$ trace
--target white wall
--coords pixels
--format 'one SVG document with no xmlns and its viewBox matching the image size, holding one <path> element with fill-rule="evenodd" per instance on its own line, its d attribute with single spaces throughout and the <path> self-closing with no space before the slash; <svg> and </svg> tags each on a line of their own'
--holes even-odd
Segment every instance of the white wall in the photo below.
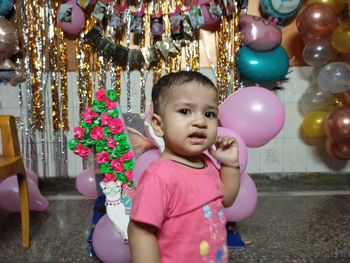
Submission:
<svg viewBox="0 0 350 263">
<path fill-rule="evenodd" d="M 300 124 L 302 123 L 303 117 L 298 109 L 298 102 L 302 94 L 311 83 L 312 67 L 293 67 L 289 76 L 289 80 L 283 83 L 283 89 L 275 91 L 284 104 L 286 113 L 286 121 L 281 133 L 269 143 L 262 147 L 249 149 L 249 156 L 247 173 L 278 173 L 289 174 L 307 172 L 324 172 L 329 173 L 350 172 L 350 162 L 337 160 L 330 157 L 327 153 L 324 146 L 324 139 L 302 139 L 300 135 Z M 20 116 L 18 93 L 18 88 L 5 84 L 0 84 L 0 114 L 11 114 L 16 116 Z M 69 99 L 69 120 L 71 129 L 78 125 L 79 104 L 77 94 L 76 73 L 69 73 L 68 77 Z M 139 72 L 134 71 L 131 75 L 131 106 L 132 113 L 137 113 L 139 108 L 140 83 Z M 83 168 L 81 158 L 68 151 L 68 175 L 71 177 L 76 177 Z M 146 83 L 147 99 L 149 102 L 152 83 L 152 74 L 148 73 Z M 123 111 L 126 111 L 126 107 L 127 101 L 125 92 L 122 92 L 121 99 L 121 106 Z M 215 79 L 211 69 L 208 68 L 200 70 L 214 81 Z M 125 87 L 126 75 L 122 76 L 122 86 Z M 68 139 L 72 138 L 71 130 L 67 135 Z M 53 160 L 44 161 L 49 165 Z M 52 140 L 45 143 L 52 144 Z M 51 159 L 50 156 L 46 159 Z"/>
</svg>

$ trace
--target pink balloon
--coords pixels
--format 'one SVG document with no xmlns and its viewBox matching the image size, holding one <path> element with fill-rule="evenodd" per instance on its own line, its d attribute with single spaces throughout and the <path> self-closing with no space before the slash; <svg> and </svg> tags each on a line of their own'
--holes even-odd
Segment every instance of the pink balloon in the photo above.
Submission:
<svg viewBox="0 0 350 263">
<path fill-rule="evenodd" d="M 248 150 L 244 141 L 241 137 L 241 136 L 236 133 L 228 128 L 220 127 L 218 129 L 218 135 L 225 136 L 229 136 L 234 137 L 238 145 L 239 152 L 239 156 L 240 170 L 242 176 L 245 171 L 247 166 L 248 160 Z M 208 155 L 213 162 L 215 166 L 219 169 L 220 165 L 218 161 L 207 151 L 206 150 L 205 154 Z"/>
<path fill-rule="evenodd" d="M 36 185 L 37 187 L 38 185 L 38 175 L 32 170 L 28 168 L 25 168 L 26 173 L 27 177 L 28 178 L 32 180 Z"/>
<path fill-rule="evenodd" d="M 256 187 L 254 182 L 248 174 L 244 174 L 241 178 L 240 187 L 238 194 L 235 201 L 230 207 L 224 209 L 224 211 L 228 221 L 237 222 L 244 220 L 248 218 L 252 215 L 255 210 L 257 203 L 258 196 Z"/>
<path fill-rule="evenodd" d="M 85 22 L 85 18 L 84 11 L 77 5 L 75 0 L 71 0 L 61 5 L 60 5 L 58 9 L 57 19 L 57 23 L 60 28 L 66 33 L 73 35 L 75 35 L 79 34 L 82 30 L 84 26 Z"/>
<path fill-rule="evenodd" d="M 271 50 L 281 44 L 282 40 L 282 33 L 280 27 L 279 27 L 260 17 L 246 14 L 242 14 L 239 18 L 239 25 L 241 29 L 241 40 L 243 44 L 256 51 L 266 51 Z"/>
<path fill-rule="evenodd" d="M 248 147 L 259 147 L 264 145 L 267 143 L 277 135 L 283 127 L 285 119 L 285 113 L 283 105 L 279 98 L 273 92 L 261 87 L 245 87 L 231 94 L 219 107 L 219 118 L 221 125 L 234 131 L 240 135 Z"/>
<path fill-rule="evenodd" d="M 122 236 L 120 234 L 115 228 L 112 222 L 108 219 L 107 215 L 103 215 L 97 223 L 93 233 L 93 238 L 92 242 L 94 250 L 98 258 L 105 263 L 127 263 L 131 262 L 129 249 L 128 245 L 124 243 Z"/>
<path fill-rule="evenodd" d="M 18 185 L 17 176 L 16 175 L 9 177 L 3 181 L 0 185 L 0 206 L 5 209 L 9 211 L 16 212 L 20 212 L 20 202 Z M 49 206 L 47 199 L 42 196 L 36 184 L 29 178 L 27 178 L 28 185 L 29 199 L 29 206 L 30 210 L 35 211 L 46 211 Z"/>
<path fill-rule="evenodd" d="M 85 196 L 88 197 L 97 197 L 97 188 L 96 184 L 95 175 L 92 169 L 86 169 L 82 171 L 81 171 L 79 175 L 77 176 L 76 181 L 76 187 L 79 192 L 80 193 Z"/>
<path fill-rule="evenodd" d="M 139 181 L 143 173 L 150 164 L 152 162 L 155 160 L 160 158 L 160 153 L 159 149 L 153 149 L 146 152 L 145 152 L 136 159 L 135 165 L 133 171 L 133 180 L 136 186 Z"/>
</svg>

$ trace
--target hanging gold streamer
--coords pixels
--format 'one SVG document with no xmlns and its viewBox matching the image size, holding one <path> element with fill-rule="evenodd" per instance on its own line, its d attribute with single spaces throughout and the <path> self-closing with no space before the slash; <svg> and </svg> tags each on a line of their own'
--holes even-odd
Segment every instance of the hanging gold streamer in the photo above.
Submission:
<svg viewBox="0 0 350 263">
<path fill-rule="evenodd" d="M 58 7 L 58 2 L 54 0 L 53 10 L 54 8 L 52 20 L 53 25 L 53 36 L 52 43 L 50 43 L 50 49 L 49 51 L 51 68 L 50 66 L 51 74 L 51 87 L 52 109 L 52 116 L 53 130 L 58 131 L 61 127 L 61 119 L 59 99 L 59 84 L 57 72 L 58 72 L 58 61 L 59 57 L 58 48 L 60 46 L 59 41 L 60 28 L 56 24 L 57 13 Z"/>
<path fill-rule="evenodd" d="M 241 33 L 239 29 L 238 22 L 239 24 L 239 17 L 241 13 L 242 12 L 238 9 L 237 2 L 236 0 L 234 7 L 235 5 L 234 19 L 232 19 L 233 37 L 233 41 L 231 41 L 232 45 L 232 53 L 231 60 L 233 71 L 233 91 L 234 91 L 238 90 L 241 86 L 241 85 L 238 72 L 237 61 L 237 54 L 240 47 L 241 41 Z"/>
<path fill-rule="evenodd" d="M 229 26 L 229 22 L 227 18 L 223 15 L 221 23 L 220 28 L 217 34 L 216 44 L 217 48 L 217 78 L 218 100 L 219 104 L 223 102 L 228 94 L 229 79 L 230 61 L 228 54 L 229 54 L 230 38 Z"/>
<path fill-rule="evenodd" d="M 76 41 L 76 48 L 77 74 L 78 72 L 77 81 L 77 90 L 79 101 L 79 116 L 81 121 L 82 119 L 85 106 L 85 100 L 86 94 L 85 85 L 82 85 L 83 81 L 84 81 L 84 77 L 82 72 L 83 68 L 82 69 L 83 66 L 81 62 L 81 58 L 82 54 L 79 52 L 83 52 L 85 51 L 81 50 L 81 39 L 78 38 Z"/>
<path fill-rule="evenodd" d="M 29 20 L 28 22 L 29 52 L 29 56 L 30 64 L 32 68 L 31 80 L 32 84 L 33 104 L 33 113 L 34 127 L 38 130 L 42 131 L 44 123 L 43 117 L 41 113 L 41 96 L 39 79 L 38 74 L 39 76 L 39 60 L 37 52 L 37 39 L 41 37 L 41 31 L 37 32 L 36 27 L 37 23 L 39 23 L 38 18 L 41 16 L 37 16 L 36 12 L 36 8 L 38 5 L 38 3 L 28 3 L 27 8 L 28 13 L 26 15 Z"/>
<path fill-rule="evenodd" d="M 115 79 L 115 87 L 114 87 L 117 93 L 119 99 L 120 97 L 121 99 L 121 79 L 122 67 L 118 65 L 115 65 L 115 71 L 114 69 Z M 120 44 L 121 40 L 118 38 L 115 39 L 116 44 Z"/>
<path fill-rule="evenodd" d="M 143 67 L 142 67 L 140 71 L 141 71 L 140 80 L 140 112 L 141 114 L 145 113 L 146 107 L 146 93 L 145 84 L 146 86 L 145 79 L 145 71 Z M 146 41 L 146 30 L 150 28 L 149 17 L 150 16 L 143 16 L 143 21 L 144 29 L 142 33 L 141 39 L 140 46 L 141 49 L 145 47 Z M 146 11 L 148 6 L 146 4 Z"/>
<path fill-rule="evenodd" d="M 85 55 L 84 58 L 83 66 L 84 68 L 84 72 L 86 87 L 87 105 L 90 106 L 92 105 L 92 101 L 93 91 L 91 77 L 91 63 L 92 53 L 90 45 L 86 43 L 83 43 L 83 51 Z"/>
<path fill-rule="evenodd" d="M 61 104 L 62 122 L 62 129 L 66 131 L 70 130 L 69 129 L 68 116 L 68 91 L 67 80 L 68 60 L 67 45 L 66 40 L 62 31 L 61 30 L 59 35 L 60 51 L 60 85 L 61 90 L 60 95 Z"/>
<path fill-rule="evenodd" d="M 186 53 L 186 69 L 189 70 L 194 71 L 198 71 L 199 69 L 200 64 L 199 63 L 199 43 L 198 38 L 196 35 L 196 39 L 186 45 L 185 49 Z"/>
<path fill-rule="evenodd" d="M 162 0 L 161 4 L 163 13 L 164 31 L 164 35 L 165 37 L 169 37 L 171 36 L 171 32 L 170 11 L 170 7 L 171 3 L 170 0 Z M 170 55 L 167 60 L 165 64 L 166 73 L 169 73 L 179 71 L 181 68 L 181 52 L 179 52 L 175 55 Z"/>
</svg>

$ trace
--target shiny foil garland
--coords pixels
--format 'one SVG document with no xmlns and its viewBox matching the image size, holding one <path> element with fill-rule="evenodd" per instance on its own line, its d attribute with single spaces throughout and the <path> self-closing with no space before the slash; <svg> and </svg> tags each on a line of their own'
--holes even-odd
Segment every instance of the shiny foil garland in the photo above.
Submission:
<svg viewBox="0 0 350 263">
<path fill-rule="evenodd" d="M 76 46 L 77 76 L 77 90 L 79 101 L 79 114 L 80 120 L 82 120 L 84 111 L 87 103 L 87 94 L 86 87 L 87 85 L 85 77 L 84 68 L 85 58 L 84 45 L 84 41 L 82 35 L 76 42 Z"/>
<path fill-rule="evenodd" d="M 217 48 L 217 79 L 218 101 L 219 105 L 224 101 L 228 94 L 230 89 L 229 85 L 231 85 L 230 80 L 230 73 L 231 69 L 230 64 L 230 44 L 231 46 L 230 37 L 230 24 L 227 18 L 223 15 L 221 22 L 220 28 L 217 34 L 216 44 Z"/>
<path fill-rule="evenodd" d="M 236 0 L 234 3 L 234 19 L 231 21 L 233 33 L 233 41 L 231 41 L 232 45 L 232 53 L 230 61 L 231 65 L 232 63 L 233 73 L 232 81 L 233 83 L 232 92 L 236 91 L 241 88 L 244 84 L 240 81 L 237 63 L 237 54 L 239 50 L 241 43 L 241 33 L 239 29 L 239 18 L 243 10 L 238 8 L 238 4 Z M 242 7 L 243 8 L 247 8 L 248 4 L 248 1 L 246 0 L 246 6 Z"/>
<path fill-rule="evenodd" d="M 144 67 L 141 67 L 140 72 L 140 113 L 143 114 L 145 113 L 146 109 L 146 86 L 145 88 L 146 82 L 145 75 L 145 71 Z M 149 31 L 150 27 L 150 22 L 147 16 L 144 16 L 143 19 L 144 30 L 143 30 L 140 43 L 140 47 L 141 49 L 145 47 L 146 45 L 146 36 L 147 28 Z M 148 6 L 146 3 L 146 7 Z"/>
<path fill-rule="evenodd" d="M 23 62 L 25 73 L 26 80 L 24 85 L 21 85 L 21 89 L 23 87 L 22 97 L 24 102 L 21 112 L 26 112 L 21 115 L 25 127 L 24 132 L 25 133 L 23 137 L 26 138 L 22 141 L 22 145 L 24 148 L 24 158 L 26 163 L 26 167 L 33 169 L 34 171 L 38 171 L 37 154 L 37 147 L 35 132 L 34 116 L 33 95 L 31 77 L 30 61 L 29 50 L 30 49 L 29 44 L 29 28 L 28 26 L 31 22 L 30 17 L 28 18 L 29 9 L 27 8 L 29 4 L 28 0 L 23 0 L 19 10 L 21 10 L 18 21 L 21 19 L 22 21 L 22 30 L 21 34 L 23 37 L 23 42 L 24 62 Z"/>
<path fill-rule="evenodd" d="M 130 56 L 131 52 L 129 52 L 128 55 L 128 60 L 126 70 L 127 77 L 126 82 L 126 90 L 127 108 L 127 112 L 130 113 L 131 111 L 131 81 L 130 62 Z M 130 48 L 131 27 L 131 11 L 128 7 L 125 13 L 127 22 L 126 35 L 126 47 L 129 48 Z"/>
<path fill-rule="evenodd" d="M 91 29 L 94 19 L 95 18 L 91 18 L 86 21 L 85 26 L 85 30 L 76 41 L 76 60 L 78 77 L 77 81 L 77 85 L 78 89 L 77 89 L 79 101 L 79 113 L 80 119 L 82 119 L 84 110 L 88 106 L 92 105 L 92 94 L 93 92 L 91 76 L 92 76 L 92 65 L 91 67 L 92 53 L 91 48 L 89 44 L 85 43 L 84 38 L 85 33 Z"/>
<path fill-rule="evenodd" d="M 187 70 L 198 71 L 200 66 L 199 49 L 199 45 L 198 36 L 196 36 L 194 40 L 186 45 L 185 51 L 186 53 L 186 68 Z"/>
<path fill-rule="evenodd" d="M 59 38 L 60 54 L 59 59 L 60 57 L 60 95 L 61 117 L 61 121 L 60 128 L 64 130 L 64 131 L 68 131 L 69 129 L 68 116 L 68 92 L 67 77 L 68 63 L 67 44 L 62 31 L 60 31 Z"/>
<path fill-rule="evenodd" d="M 33 99 L 33 119 L 36 130 L 43 130 L 44 121 L 41 112 L 41 97 L 40 82 L 39 77 L 41 68 L 39 70 L 40 60 L 38 54 L 37 46 L 40 47 L 40 44 L 36 41 L 42 33 L 37 32 L 38 14 L 36 14 L 36 7 L 38 7 L 37 1 L 32 2 L 34 3 L 27 4 L 26 9 L 27 12 L 26 15 L 27 18 L 32 19 L 27 23 L 28 28 L 29 46 L 29 58 L 30 62 L 29 66 L 31 67 L 31 80 Z"/>
<path fill-rule="evenodd" d="M 121 77 L 122 67 L 113 63 L 109 62 L 108 64 L 110 77 L 111 81 L 111 87 L 108 87 L 116 90 L 118 98 L 120 98 L 121 88 Z M 118 30 L 117 30 L 112 27 L 108 25 L 107 26 L 107 34 L 113 39 L 115 44 L 119 44 L 120 46 L 122 36 L 118 36 Z M 116 2 L 118 1 L 112 1 L 108 7 L 108 10 L 107 15 L 110 20 L 114 12 L 114 6 L 119 3 Z"/>
<path fill-rule="evenodd" d="M 50 66 L 51 78 L 51 87 L 52 109 L 52 119 L 53 127 L 54 131 L 58 131 L 61 127 L 61 119 L 59 99 L 59 87 L 58 62 L 59 54 L 58 56 L 59 50 L 58 51 L 59 44 L 59 40 L 60 28 L 53 26 L 49 26 L 49 55 L 51 67 Z M 53 14 L 50 16 L 49 21 L 50 25 L 53 25 L 54 21 L 56 21 L 57 12 L 58 8 L 58 2 L 56 1 L 53 7 Z"/>
</svg>

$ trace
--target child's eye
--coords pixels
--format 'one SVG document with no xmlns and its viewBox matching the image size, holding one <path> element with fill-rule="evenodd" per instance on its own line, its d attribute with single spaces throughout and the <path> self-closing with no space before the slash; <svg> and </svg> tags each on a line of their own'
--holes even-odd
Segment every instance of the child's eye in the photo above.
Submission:
<svg viewBox="0 0 350 263">
<path fill-rule="evenodd" d="M 189 115 L 190 114 L 190 110 L 186 109 L 180 109 L 178 112 L 181 114 L 185 115 Z"/>
<path fill-rule="evenodd" d="M 216 112 L 205 112 L 205 117 L 210 118 L 215 118 L 217 116 Z"/>
</svg>

